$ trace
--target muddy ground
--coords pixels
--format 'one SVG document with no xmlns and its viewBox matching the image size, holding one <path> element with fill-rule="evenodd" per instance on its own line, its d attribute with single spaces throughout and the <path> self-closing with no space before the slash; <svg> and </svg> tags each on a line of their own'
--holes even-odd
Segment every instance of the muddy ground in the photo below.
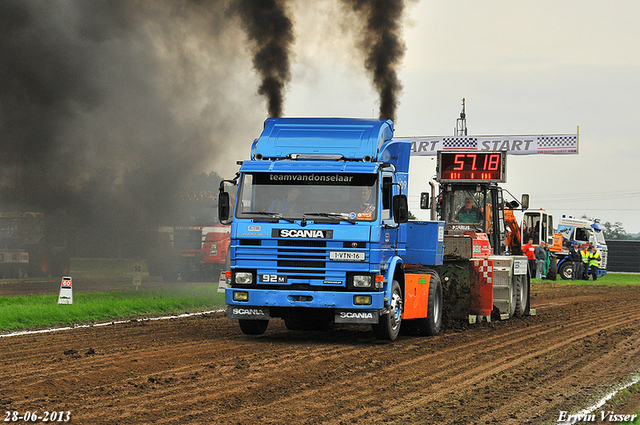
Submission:
<svg viewBox="0 0 640 425">
<path fill-rule="evenodd" d="M 573 411 L 587 407 L 629 376 L 640 374 L 640 289 L 633 287 L 571 286 L 544 282 L 532 286 L 532 306 L 538 314 L 527 318 L 449 328 L 436 337 L 401 337 L 393 343 L 377 342 L 368 326 L 343 326 L 332 332 L 308 332 L 288 331 L 279 319 L 272 320 L 265 335 L 249 338 L 221 314 L 157 321 L 138 321 L 50 333 L 0 338 L 0 412 L 6 420 L 8 412 L 70 411 L 71 424 L 529 424 L 557 423 L 560 411 Z M 0 294 L 58 290 L 59 282 L 46 283 L 0 284 Z M 617 414 L 633 411 L 638 405 L 635 401 L 614 407 Z M 74 291 L 97 289 L 89 282 L 74 282 Z M 118 288 L 118 283 L 101 282 L 98 289 Z M 145 287 L 162 286 L 161 281 L 147 282 Z"/>
</svg>

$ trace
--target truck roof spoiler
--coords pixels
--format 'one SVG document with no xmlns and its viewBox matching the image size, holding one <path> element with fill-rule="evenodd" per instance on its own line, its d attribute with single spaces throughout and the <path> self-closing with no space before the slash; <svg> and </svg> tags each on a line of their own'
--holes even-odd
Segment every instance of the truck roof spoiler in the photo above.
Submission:
<svg viewBox="0 0 640 425">
<path fill-rule="evenodd" d="M 394 130 L 392 120 L 347 118 L 269 118 L 265 120 L 263 132 L 253 145 L 252 159 L 260 160 L 295 159 L 313 160 L 314 159 L 375 162 L 379 160 L 378 155 L 383 144 L 391 140 Z"/>
</svg>

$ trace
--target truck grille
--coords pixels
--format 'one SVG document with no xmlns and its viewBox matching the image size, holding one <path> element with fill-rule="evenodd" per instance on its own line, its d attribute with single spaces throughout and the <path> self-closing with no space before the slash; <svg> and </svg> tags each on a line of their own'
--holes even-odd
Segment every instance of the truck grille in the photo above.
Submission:
<svg viewBox="0 0 640 425">
<path fill-rule="evenodd" d="M 293 285 L 298 283 L 327 286 L 327 281 L 335 282 L 339 281 L 346 282 L 346 267 L 352 270 L 354 266 L 365 272 L 369 272 L 369 262 L 352 262 L 347 266 L 343 263 L 329 260 L 329 252 L 334 251 L 361 251 L 367 247 L 366 243 L 356 243 L 332 240 L 276 239 L 261 240 L 257 243 L 246 240 L 240 238 L 236 251 L 236 268 L 244 268 L 257 269 L 258 274 L 274 274 L 287 277 L 287 283 Z"/>
</svg>

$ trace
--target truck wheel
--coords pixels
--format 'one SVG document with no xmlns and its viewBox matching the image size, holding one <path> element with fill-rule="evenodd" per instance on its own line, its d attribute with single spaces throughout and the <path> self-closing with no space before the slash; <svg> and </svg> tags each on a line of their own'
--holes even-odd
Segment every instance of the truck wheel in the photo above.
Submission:
<svg viewBox="0 0 640 425">
<path fill-rule="evenodd" d="M 439 277 L 435 272 L 431 272 L 431 280 L 429 290 L 428 307 L 427 318 L 421 320 L 419 327 L 419 334 L 422 336 L 434 336 L 438 334 L 441 328 L 443 307 L 443 300 L 442 285 Z"/>
<path fill-rule="evenodd" d="M 252 320 L 242 319 L 238 321 L 242 332 L 247 335 L 262 335 L 266 330 L 268 326 L 269 320 Z"/>
<path fill-rule="evenodd" d="M 573 266 L 571 262 L 566 261 L 562 263 L 558 269 L 558 273 L 564 281 L 565 280 L 572 280 Z"/>
<path fill-rule="evenodd" d="M 403 309 L 403 295 L 399 283 L 394 279 L 392 286 L 392 290 L 390 302 L 390 309 L 388 313 L 381 316 L 378 324 L 372 325 L 373 331 L 376 338 L 382 340 L 395 340 L 400 332 Z"/>
<path fill-rule="evenodd" d="M 514 278 L 516 299 L 515 304 L 515 317 L 522 317 L 528 312 L 529 287 L 526 275 L 519 275 Z"/>
</svg>

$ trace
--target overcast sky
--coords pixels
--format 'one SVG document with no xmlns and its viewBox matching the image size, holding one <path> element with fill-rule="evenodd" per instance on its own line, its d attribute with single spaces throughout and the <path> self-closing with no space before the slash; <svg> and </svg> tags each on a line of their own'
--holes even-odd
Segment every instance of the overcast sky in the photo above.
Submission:
<svg viewBox="0 0 640 425">
<path fill-rule="evenodd" d="M 640 232 L 640 150 L 637 146 L 640 82 L 640 27 L 637 22 L 640 11 L 640 2 L 631 2 L 541 0 L 531 1 L 424 0 L 408 4 L 405 14 L 404 33 L 407 49 L 399 75 L 403 88 L 395 122 L 396 136 L 435 136 L 452 135 L 465 97 L 469 135 L 512 135 L 575 134 L 580 129 L 579 155 L 537 155 L 509 156 L 506 188 L 518 198 L 523 192 L 531 195 L 531 208 L 544 208 L 559 218 L 563 214 L 579 217 L 585 215 L 613 223 L 621 222 L 628 233 Z M 284 116 L 378 117 L 378 97 L 363 66 L 362 56 L 355 47 L 357 40 L 350 28 L 340 28 L 340 10 L 335 1 L 320 0 L 313 2 L 290 2 L 296 40 L 293 47 L 292 78 L 286 93 Z M 435 158 L 413 158 L 410 162 L 409 207 L 418 218 L 427 219 L 428 215 L 418 209 L 419 192 L 426 190 L 435 170 Z M 259 135 L 266 112 L 265 101 L 256 94 L 256 115 L 247 118 L 247 144 L 238 144 L 230 151 L 222 173 L 228 174 L 236 169 L 228 166 L 232 160 L 247 158 L 250 141 Z"/>
<path fill-rule="evenodd" d="M 580 134 L 578 155 L 543 155 L 509 156 L 506 188 L 518 198 L 523 192 L 531 195 L 531 208 L 544 208 L 558 217 L 562 214 L 600 218 L 602 222 L 621 222 L 628 233 L 640 232 L 640 151 L 637 147 L 639 109 L 637 95 L 640 91 L 640 27 L 637 22 L 640 11 L 640 3 L 628 1 L 611 2 L 591 0 L 573 1 L 553 0 L 531 1 L 424 0 L 407 5 L 403 35 L 408 48 L 399 74 L 403 89 L 395 123 L 397 136 L 431 136 L 452 135 L 461 110 L 461 99 L 466 98 L 468 135 L 519 135 L 564 134 Z M 335 30 L 340 11 L 331 0 L 313 2 L 291 2 L 295 36 L 292 76 L 284 105 L 284 116 L 321 116 L 378 117 L 378 98 L 363 67 L 355 36 L 347 29 Z M 434 174 L 435 160 L 431 157 L 411 158 L 410 209 L 420 218 L 429 218 L 418 209 L 419 192 L 428 190 L 428 182 Z M 262 117 L 259 112 L 247 128 L 251 138 L 259 136 Z M 229 157 L 246 158 L 249 153 L 234 150 Z"/>
</svg>

